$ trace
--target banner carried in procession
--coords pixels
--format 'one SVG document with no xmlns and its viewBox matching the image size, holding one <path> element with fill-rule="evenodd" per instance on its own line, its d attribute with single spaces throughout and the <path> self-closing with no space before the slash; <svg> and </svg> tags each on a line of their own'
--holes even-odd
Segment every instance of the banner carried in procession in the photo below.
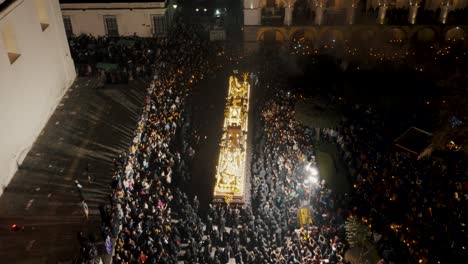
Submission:
<svg viewBox="0 0 468 264">
<path fill-rule="evenodd" d="M 309 209 L 305 208 L 300 208 L 298 211 L 298 218 L 299 226 L 302 227 L 308 224 L 312 224 L 313 222 L 311 213 Z"/>
</svg>

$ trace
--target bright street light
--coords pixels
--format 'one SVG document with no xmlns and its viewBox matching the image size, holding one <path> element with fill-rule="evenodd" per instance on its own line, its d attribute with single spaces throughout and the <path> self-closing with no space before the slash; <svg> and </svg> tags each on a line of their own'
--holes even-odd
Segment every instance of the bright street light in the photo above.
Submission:
<svg viewBox="0 0 468 264">
<path fill-rule="evenodd" d="M 311 184 L 315 184 L 314 185 L 318 183 L 318 177 L 316 176 L 309 176 L 308 180 Z"/>
<path fill-rule="evenodd" d="M 177 9 L 178 5 L 176 4 L 174 4 L 172 5 L 174 9 Z"/>
<path fill-rule="evenodd" d="M 311 164 L 307 164 L 305 168 L 307 172 L 308 171 L 312 176 L 317 176 L 319 174 L 318 169 L 314 166 L 309 165 Z"/>
</svg>

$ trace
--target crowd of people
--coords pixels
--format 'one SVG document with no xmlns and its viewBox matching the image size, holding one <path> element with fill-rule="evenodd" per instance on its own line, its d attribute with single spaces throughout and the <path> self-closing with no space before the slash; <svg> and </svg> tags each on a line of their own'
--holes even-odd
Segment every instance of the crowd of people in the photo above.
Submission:
<svg viewBox="0 0 468 264">
<path fill-rule="evenodd" d="M 416 160 L 405 153 L 385 150 L 381 135 L 385 125 L 379 115 L 368 109 L 349 108 L 349 118 L 337 129 L 324 131 L 322 139 L 337 145 L 343 160 L 347 163 L 354 190 L 350 195 L 338 194 L 331 191 L 324 180 L 311 178 L 309 169 L 316 166 L 315 153 L 316 132 L 298 123 L 294 117 L 294 105 L 303 94 L 288 88 L 284 78 L 277 76 L 278 57 L 267 53 L 253 69 L 260 76 L 257 89 L 264 90 L 254 109 L 259 118 L 255 125 L 254 147 L 252 153 L 250 199 L 245 205 L 210 204 L 206 215 L 200 212 L 200 203 L 197 197 L 190 197 L 179 188 L 177 183 L 189 181 L 189 165 L 195 151 L 187 144 L 175 144 L 177 134 L 184 125 L 185 105 L 191 86 L 218 68 L 214 59 L 218 50 L 198 36 L 196 29 L 177 20 L 167 37 L 162 40 L 130 38 L 123 40 L 82 36 L 71 40 L 72 53 L 83 75 L 94 75 L 98 62 L 118 63 L 122 78 L 130 80 L 137 76 L 151 79 L 143 111 L 130 148 L 113 161 L 115 167 L 112 183 L 111 208 L 103 219 L 103 233 L 114 263 L 228 263 L 232 258 L 237 263 L 346 263 L 345 253 L 348 248 L 345 238 L 345 221 L 350 215 L 359 216 L 381 238 L 377 240 L 383 263 L 396 263 L 407 251 L 416 259 L 432 262 L 429 252 L 436 252 L 439 257 L 446 248 L 436 246 L 438 241 L 463 253 L 464 225 L 463 220 L 466 216 L 460 206 L 466 199 L 468 184 L 463 181 L 465 165 L 461 162 L 449 165 L 443 160 Z M 80 235 L 79 239 L 85 249 L 82 258 L 85 263 L 95 260 L 97 254 L 95 245 Z M 297 214 L 301 208 L 311 213 L 301 228 L 298 223 L 304 220 Z M 399 249 L 397 245 L 406 245 L 406 251 Z"/>
<path fill-rule="evenodd" d="M 172 219 L 172 205 L 182 199 L 181 204 L 187 204 L 182 194 L 171 187 L 172 179 L 180 174 L 181 153 L 177 150 L 171 149 L 177 129 L 183 123 L 181 118 L 185 101 L 192 83 L 202 78 L 213 67 L 209 63 L 210 46 L 197 36 L 196 31 L 182 23 L 177 23 L 169 36 L 161 45 L 163 47 L 157 57 L 154 79 L 148 91 L 145 110 L 140 121 L 134 141 L 128 154 L 116 163 L 114 179 L 112 230 L 117 239 L 113 259 L 115 263 L 176 263 L 180 242 L 185 236 L 180 234 L 176 225 Z M 180 219 L 188 220 L 183 215 L 179 215 Z"/>
<path fill-rule="evenodd" d="M 181 23 L 166 40 L 171 49 L 163 49 L 155 67 L 155 76 L 149 88 L 144 109 L 130 149 L 114 160 L 115 171 L 112 182 L 113 189 L 111 210 L 104 219 L 104 237 L 115 239 L 112 256 L 114 263 L 175 263 L 182 260 L 188 263 L 225 263 L 234 258 L 237 263 L 322 263 L 325 259 L 332 263 L 344 263 L 343 213 L 330 214 L 340 204 L 325 202 L 336 198 L 322 182 L 308 187 L 302 184 L 307 177 L 303 166 L 315 163 L 313 147 L 308 143 L 312 135 L 303 126 L 295 126 L 291 113 L 277 120 L 275 116 L 280 112 L 292 109 L 296 96 L 281 89 L 284 87 L 271 80 L 269 91 L 259 111 L 262 117 L 261 127 L 254 155 L 252 186 L 252 203 L 241 206 L 222 204 L 210 204 L 206 217 L 198 213 L 199 203 L 197 197 L 191 198 L 174 185 L 174 180 L 183 181 L 191 149 L 184 146 L 179 150 L 173 145 L 176 133 L 183 123 L 184 103 L 189 92 L 190 84 L 208 74 L 207 70 L 215 67 L 209 64 L 207 45 L 188 27 Z M 312 212 L 313 223 L 302 229 L 297 229 L 297 209 L 304 207 Z M 90 260 L 95 257 L 96 250 L 92 243 L 84 242 L 85 251 L 83 258 Z M 278 159 L 280 163 L 271 162 Z M 280 137 L 280 141 L 273 140 Z"/>
<path fill-rule="evenodd" d="M 79 76 L 96 76 L 103 79 L 102 81 L 106 83 L 126 83 L 137 78 L 148 80 L 153 76 L 156 58 L 160 57 L 165 44 L 163 40 L 152 38 L 126 37 L 114 37 L 102 36 L 96 37 L 89 35 L 81 35 L 69 38 L 69 44 L 72 57 L 74 61 Z"/>
<path fill-rule="evenodd" d="M 179 174 L 182 161 L 180 152 L 172 148 L 176 131 L 181 125 L 185 101 L 191 85 L 214 70 L 213 57 L 215 51 L 200 37 L 195 26 L 189 26 L 176 19 L 168 37 L 160 40 L 135 38 L 95 38 L 83 36 L 70 40 L 73 52 L 78 57 L 77 63 L 86 75 L 93 75 L 97 62 L 117 63 L 121 66 L 122 72 L 126 77 L 138 76 L 146 78 L 152 76 L 147 93 L 145 104 L 130 148 L 114 160 L 114 173 L 112 181 L 113 192 L 111 197 L 112 205 L 110 209 L 102 208 L 103 236 L 106 240 L 107 253 L 113 252 L 113 263 L 176 263 L 180 236 L 176 237 L 177 229 L 172 220 L 171 201 L 180 199 L 176 190 L 170 187 L 173 178 Z M 95 263 L 97 257 L 95 244 L 81 235 L 79 239 L 82 247 L 81 257 L 82 263 Z M 131 48 L 123 44 L 131 40 Z"/>
<path fill-rule="evenodd" d="M 445 262 L 455 255 L 466 255 L 466 237 L 464 223 L 466 216 L 462 204 L 467 201 L 468 187 L 464 173 L 466 169 L 463 158 L 435 159 L 418 160 L 415 155 L 403 150 L 389 148 L 390 143 L 384 139 L 386 124 L 382 117 L 377 111 L 366 108 L 358 108 L 352 107 L 347 111 L 350 116 L 339 129 L 327 129 L 324 134 L 325 139 L 337 144 L 342 159 L 347 163 L 354 189 L 352 200 L 350 207 L 355 207 L 354 213 L 362 218 L 364 222 L 370 225 L 372 231 L 382 235 L 382 243 L 388 248 L 386 257 L 395 262 L 405 256 L 405 252 L 411 256 L 412 260 L 421 263 L 436 263 L 440 261 Z M 405 246 L 407 250 L 398 247 Z"/>
<path fill-rule="evenodd" d="M 253 154 L 252 173 L 252 209 L 256 217 L 266 224 L 264 228 L 259 229 L 264 231 L 267 240 L 279 241 L 285 237 L 290 239 L 281 243 L 277 243 L 269 249 L 273 252 L 279 247 L 284 248 L 278 256 L 287 263 L 344 263 L 344 221 L 347 217 L 345 210 L 341 210 L 347 199 L 331 192 L 323 181 L 314 182 L 307 168 L 316 166 L 314 145 L 312 144 L 314 135 L 313 131 L 304 127 L 295 121 L 294 114 L 294 106 L 299 94 L 289 91 L 283 80 L 270 76 L 262 79 L 262 85 L 266 85 L 266 92 L 260 111 L 261 121 L 259 138 L 256 150 Z M 312 214 L 313 223 L 309 223 L 303 228 L 297 229 L 299 220 L 297 214 L 300 208 L 308 209 Z M 263 72 L 277 72 L 277 70 L 267 68 Z"/>
</svg>

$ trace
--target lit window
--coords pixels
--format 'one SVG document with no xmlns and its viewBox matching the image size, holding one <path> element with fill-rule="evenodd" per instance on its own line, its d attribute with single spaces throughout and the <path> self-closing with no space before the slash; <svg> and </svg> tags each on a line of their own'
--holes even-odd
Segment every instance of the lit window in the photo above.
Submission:
<svg viewBox="0 0 468 264">
<path fill-rule="evenodd" d="M 20 57 L 20 54 L 17 46 L 16 37 L 14 29 L 12 25 L 6 25 L 2 30 L 1 34 L 3 41 L 4 46 L 7 52 L 8 57 L 11 65 L 12 64 Z"/>
<path fill-rule="evenodd" d="M 35 0 L 36 2 L 36 9 L 39 20 L 41 27 L 42 31 L 44 31 L 48 28 L 49 24 L 49 19 L 47 9 L 47 5 L 45 0 Z"/>
<path fill-rule="evenodd" d="M 67 36 L 70 37 L 74 35 L 73 33 L 73 29 L 72 25 L 71 18 L 70 16 L 64 16 L 63 19 L 65 29 L 66 33 Z"/>
<path fill-rule="evenodd" d="M 113 37 L 118 37 L 119 35 L 117 20 L 116 16 L 104 16 L 104 23 L 107 35 Z"/>
<path fill-rule="evenodd" d="M 162 15 L 154 15 L 152 16 L 153 28 L 153 33 L 155 36 L 159 36 L 167 34 L 166 33 L 167 25 L 166 16 Z"/>
</svg>

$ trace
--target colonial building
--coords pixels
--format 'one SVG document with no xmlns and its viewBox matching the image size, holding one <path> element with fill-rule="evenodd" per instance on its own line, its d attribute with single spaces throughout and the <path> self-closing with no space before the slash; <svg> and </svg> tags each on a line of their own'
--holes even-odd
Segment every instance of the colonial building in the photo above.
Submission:
<svg viewBox="0 0 468 264">
<path fill-rule="evenodd" d="M 160 36 L 166 34 L 167 28 L 178 5 L 172 4 L 170 0 L 140 0 L 136 1 L 108 0 L 99 0 L 95 1 L 85 0 L 60 0 L 63 17 L 67 35 L 71 35 L 90 34 L 94 36 L 127 36 L 136 35 L 142 37 Z"/>
<path fill-rule="evenodd" d="M 259 42 L 265 42 L 274 41 L 287 42 L 297 38 L 298 31 L 301 31 L 300 35 L 314 42 L 321 42 L 345 40 L 356 36 L 356 34 L 386 37 L 386 35 L 397 35 L 397 41 L 402 37 L 406 39 L 417 37 L 429 37 L 445 39 L 464 38 L 468 21 L 468 0 L 243 0 L 244 26 L 243 28 L 245 47 L 249 49 L 257 48 Z"/>
<path fill-rule="evenodd" d="M 0 194 L 2 193 L 23 160 L 64 94 L 74 81 L 76 75 L 73 62 L 71 58 L 58 0 L 9 0 L 0 2 L 0 123 L 1 127 L 0 132 Z"/>
</svg>

